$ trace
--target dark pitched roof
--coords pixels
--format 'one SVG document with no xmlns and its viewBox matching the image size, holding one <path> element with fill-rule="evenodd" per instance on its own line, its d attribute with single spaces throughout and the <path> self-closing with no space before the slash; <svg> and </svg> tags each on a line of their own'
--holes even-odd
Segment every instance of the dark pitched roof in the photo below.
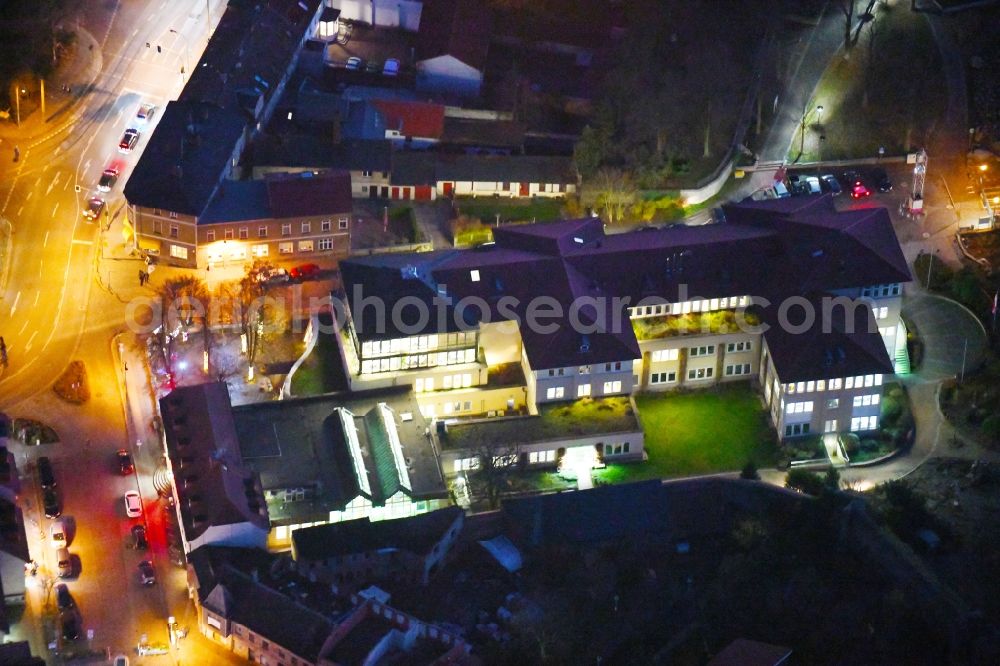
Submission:
<svg viewBox="0 0 1000 666">
<path fill-rule="evenodd" d="M 518 182 L 577 184 L 577 179 L 570 157 L 555 156 L 509 155 L 460 155 L 438 154 L 436 161 L 436 180 Z"/>
<path fill-rule="evenodd" d="M 449 297 L 453 303 L 464 297 L 479 297 L 488 304 L 491 321 L 508 318 L 511 311 L 523 322 L 525 311 L 533 297 L 553 298 L 564 310 L 555 332 L 539 333 L 521 324 L 521 333 L 532 368 L 543 369 L 638 358 L 638 345 L 624 312 L 616 319 L 613 298 L 629 298 L 631 306 L 646 298 L 661 298 L 670 302 L 749 295 L 767 298 L 773 303 L 787 296 L 910 280 L 909 275 L 885 209 L 837 214 L 826 199 L 806 203 L 794 202 L 787 210 L 735 205 L 727 208 L 727 223 L 605 235 L 600 219 L 589 218 L 534 225 L 513 225 L 494 229 L 495 244 L 474 250 L 454 250 L 351 259 L 340 264 L 347 296 L 354 303 L 354 289 L 359 286 L 363 295 L 381 297 L 388 305 L 408 296 L 418 299 L 436 313 L 435 298 Z M 400 326 L 379 330 L 375 318 L 354 313 L 357 336 L 364 340 L 437 332 L 437 317 L 424 318 L 422 327 Z M 869 351 L 871 372 L 884 361 L 875 348 L 875 338 L 853 340 L 853 345 Z M 592 329 L 585 338 L 566 321 L 571 307 L 582 305 L 580 321 Z M 500 313 L 498 304 L 506 295 L 517 299 L 519 304 Z M 419 318 L 415 308 L 405 308 L 406 325 L 416 324 Z M 602 312 L 585 303 L 587 297 L 601 300 L 609 306 Z M 448 331 L 457 329 L 451 308 L 446 310 Z M 800 344 L 771 335 L 769 345 Z M 464 327 L 474 327 L 479 319 L 465 319 Z M 427 159 L 418 153 L 408 160 Z"/>
<path fill-rule="evenodd" d="M 859 301 L 859 307 L 849 309 L 841 305 L 829 308 L 830 317 L 824 316 L 823 300 L 834 295 L 817 295 L 807 298 L 815 315 L 812 326 L 804 331 L 791 331 L 778 320 L 776 308 L 762 310 L 762 319 L 768 328 L 763 334 L 779 378 L 781 382 L 793 382 L 871 374 L 893 374 L 894 366 L 889 357 L 871 309 Z M 796 307 L 789 310 L 788 319 L 792 325 L 803 324 L 802 309 Z"/>
<path fill-rule="evenodd" d="M 196 569 L 201 572 L 198 583 L 203 606 L 233 622 L 240 624 L 269 641 L 312 663 L 317 661 L 325 642 L 335 628 L 336 624 L 319 613 L 297 603 L 288 597 L 256 581 L 250 576 L 225 561 L 216 561 L 207 566 L 203 563 Z"/>
<path fill-rule="evenodd" d="M 244 130 L 245 122 L 240 115 L 210 103 L 173 101 L 168 103 L 156 128 L 124 188 L 124 194 L 130 204 L 150 208 L 159 208 L 187 215 L 199 216 L 203 213 L 219 183 L 228 171 L 229 161 Z"/>
<path fill-rule="evenodd" d="M 309 171 L 283 174 L 268 174 L 265 180 L 269 207 L 272 217 L 277 219 L 351 212 L 353 207 L 350 172 L 344 170 L 315 173 Z"/>
<path fill-rule="evenodd" d="M 450 55 L 469 66 L 482 72 L 485 66 L 489 43 L 492 36 L 493 17 L 490 9 L 476 0 L 426 0 L 422 8 L 417 40 L 417 60 L 425 60 L 444 55 Z"/>
<path fill-rule="evenodd" d="M 198 219 L 198 224 L 207 224 L 224 222 L 247 221 L 266 219 L 270 217 L 267 187 L 263 180 L 236 181 L 228 180 L 222 183 L 203 214 Z"/>
<path fill-rule="evenodd" d="M 179 97 L 180 101 L 209 101 L 245 114 L 245 119 L 255 119 L 276 91 L 301 45 L 307 28 L 319 10 L 321 0 L 230 0 L 199 62 L 192 66 L 191 75 Z"/>
<path fill-rule="evenodd" d="M 444 121 L 444 131 L 440 141 L 451 144 L 511 148 L 519 148 L 524 144 L 525 134 L 527 127 L 526 123 L 515 121 L 484 121 L 471 119 L 446 117 Z"/>
<path fill-rule="evenodd" d="M 405 518 L 372 522 L 366 518 L 299 529 L 292 532 L 293 550 L 297 560 L 323 560 L 333 556 L 374 551 L 385 548 L 392 548 L 407 551 L 420 556 L 427 554 L 464 513 L 462 509 L 454 506 Z"/>
<path fill-rule="evenodd" d="M 401 100 L 393 100 L 379 99 L 372 102 L 383 120 L 384 129 L 398 131 L 402 136 L 429 138 L 440 138 L 444 129 L 444 106 L 439 104 Z"/>
<path fill-rule="evenodd" d="M 254 474 L 245 471 L 240 461 L 238 443 L 226 383 L 216 382 L 178 388 L 159 400 L 163 420 L 168 453 L 179 498 L 186 539 L 190 542 L 201 536 L 209 527 L 244 523 L 249 523 L 266 532 L 269 528 L 267 510 L 259 480 Z"/>
<path fill-rule="evenodd" d="M 389 171 L 391 166 L 391 143 L 387 140 L 348 140 L 338 143 L 312 135 L 300 134 L 291 135 L 265 135 L 258 138 L 252 146 L 253 166 L 336 168 L 358 171 Z"/>
<path fill-rule="evenodd" d="M 661 504 L 662 483 L 657 480 L 611 486 L 605 486 L 583 491 L 517 499 L 503 500 L 501 508 L 505 520 L 519 535 L 525 544 L 533 547 L 554 543 L 572 544 L 595 543 L 634 538 L 656 532 L 663 519 L 658 510 Z"/>
</svg>

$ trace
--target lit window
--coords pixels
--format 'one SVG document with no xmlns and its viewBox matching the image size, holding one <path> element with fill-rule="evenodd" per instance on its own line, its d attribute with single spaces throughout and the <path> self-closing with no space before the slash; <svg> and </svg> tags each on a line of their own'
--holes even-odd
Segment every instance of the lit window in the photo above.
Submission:
<svg viewBox="0 0 1000 666">
<path fill-rule="evenodd" d="M 470 270 L 470 278 L 472 282 L 479 282 L 480 280 L 480 274 L 479 270 Z"/>
<path fill-rule="evenodd" d="M 604 394 L 618 393 L 622 391 L 622 381 L 610 381 L 604 382 L 603 389 Z"/>
<path fill-rule="evenodd" d="M 547 399 L 558 399 L 564 397 L 564 387 L 549 387 L 546 392 Z"/>
<path fill-rule="evenodd" d="M 587 383 L 588 384 L 582 384 L 577 387 L 577 398 L 587 397 L 591 395 L 591 384 Z"/>
<path fill-rule="evenodd" d="M 170 255 L 173 257 L 185 260 L 188 259 L 188 248 L 175 245 L 170 245 Z"/>
</svg>

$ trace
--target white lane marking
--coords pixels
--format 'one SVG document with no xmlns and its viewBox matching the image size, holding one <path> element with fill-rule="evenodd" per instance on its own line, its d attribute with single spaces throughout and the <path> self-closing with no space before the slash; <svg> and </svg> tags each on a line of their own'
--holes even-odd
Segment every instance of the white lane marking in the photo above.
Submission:
<svg viewBox="0 0 1000 666">
<path fill-rule="evenodd" d="M 52 217 L 55 217 L 56 213 L 57 210 L 60 204 L 58 203 L 56 203 L 53 209 L 52 213 Z"/>
<path fill-rule="evenodd" d="M 34 190 L 29 190 L 28 194 L 25 197 L 25 201 L 26 201 L 31 198 L 32 195 Z"/>
<path fill-rule="evenodd" d="M 35 189 L 40 185 L 41 181 L 41 177 L 39 176 L 32 187 L 32 189 Z"/>
<path fill-rule="evenodd" d="M 135 29 L 134 29 L 132 33 L 131 33 L 133 37 L 138 34 L 138 28 L 137 28 Z"/>
<path fill-rule="evenodd" d="M 36 295 L 34 301 L 34 306 L 37 306 L 39 299 L 41 291 L 40 290 L 36 292 Z"/>
<path fill-rule="evenodd" d="M 83 166 L 83 171 L 85 171 L 89 170 L 91 164 L 91 160 L 86 161 Z"/>
<path fill-rule="evenodd" d="M 59 181 L 61 176 L 61 172 L 57 172 L 57 173 L 48 187 L 46 191 L 46 197 L 50 194 L 53 188 L 57 185 Z"/>
<path fill-rule="evenodd" d="M 53 154 L 56 156 L 61 152 L 62 148 L 62 144 L 60 144 L 55 150 Z"/>
<path fill-rule="evenodd" d="M 22 205 L 18 210 L 16 216 L 19 217 L 21 216 L 24 206 Z"/>
<path fill-rule="evenodd" d="M 48 169 L 51 165 L 51 163 L 46 163 L 46 164 L 42 170 L 43 173 L 48 170 Z"/>
<path fill-rule="evenodd" d="M 28 319 L 25 319 L 19 331 L 19 335 L 23 333 L 24 330 L 28 324 Z"/>
<path fill-rule="evenodd" d="M 29 338 L 27 343 L 25 347 L 25 352 L 30 351 L 34 337 L 38 334 L 35 330 Z"/>
<path fill-rule="evenodd" d="M 11 308 L 10 316 L 13 316 L 17 308 L 18 303 L 21 295 L 21 291 L 17 291 L 19 292 L 17 293 L 14 301 Z"/>
<path fill-rule="evenodd" d="M 78 240 L 80 239 L 73 239 L 71 244 L 78 245 L 82 245 L 89 246 L 93 245 L 93 241 Z"/>
<path fill-rule="evenodd" d="M 46 247 L 49 236 L 49 231 L 46 231 L 43 242 L 43 247 Z"/>
<path fill-rule="evenodd" d="M 63 189 L 64 191 L 68 188 L 71 183 L 71 182 L 68 178 L 67 180 L 64 184 Z"/>
<path fill-rule="evenodd" d="M 150 14 L 147 18 L 147 22 L 151 21 L 153 20 L 155 16 L 154 14 Z"/>
</svg>

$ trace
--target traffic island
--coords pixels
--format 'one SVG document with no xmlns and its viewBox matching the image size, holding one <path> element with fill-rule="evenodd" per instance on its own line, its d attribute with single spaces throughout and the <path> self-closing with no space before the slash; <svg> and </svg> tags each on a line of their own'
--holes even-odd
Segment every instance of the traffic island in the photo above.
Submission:
<svg viewBox="0 0 1000 666">
<path fill-rule="evenodd" d="M 62 399 L 73 404 L 82 404 L 88 401 L 90 396 L 85 367 L 82 361 L 77 360 L 71 362 L 65 371 L 56 381 L 53 387 L 54 392 Z"/>
</svg>

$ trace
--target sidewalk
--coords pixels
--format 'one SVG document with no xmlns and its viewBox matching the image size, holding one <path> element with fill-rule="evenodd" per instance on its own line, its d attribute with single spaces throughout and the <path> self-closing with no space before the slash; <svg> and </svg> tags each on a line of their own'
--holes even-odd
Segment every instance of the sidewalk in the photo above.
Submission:
<svg viewBox="0 0 1000 666">
<path fill-rule="evenodd" d="M 76 40 L 53 74 L 45 81 L 46 103 L 46 113 L 43 118 L 40 107 L 33 103 L 30 112 L 26 113 L 23 105 L 20 126 L 15 123 L 14 109 L 11 109 L 11 118 L 0 122 L 0 152 L 10 150 L 17 144 L 24 151 L 31 143 L 43 136 L 62 129 L 74 120 L 73 110 L 91 89 L 103 66 L 103 58 L 100 47 L 94 36 L 82 28 L 76 28 Z M 62 86 L 70 86 L 71 92 L 62 91 Z M 0 164 L 7 164 L 6 160 L 0 160 Z"/>
</svg>

